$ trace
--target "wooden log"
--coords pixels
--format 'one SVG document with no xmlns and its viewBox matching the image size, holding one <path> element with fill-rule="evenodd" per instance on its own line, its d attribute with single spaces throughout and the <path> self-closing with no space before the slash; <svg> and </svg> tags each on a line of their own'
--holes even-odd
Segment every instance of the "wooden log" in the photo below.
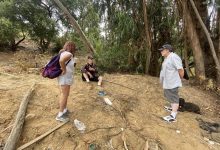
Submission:
<svg viewBox="0 0 220 150">
<path fill-rule="evenodd" d="M 19 139 L 20 135 L 22 131 L 23 125 L 25 119 L 25 115 L 28 103 L 30 99 L 35 88 L 35 82 L 28 91 L 24 97 L 20 105 L 16 118 L 15 122 L 13 126 L 13 128 L 6 142 L 6 144 L 3 150 L 14 150 L 16 148 L 16 144 Z"/>
<path fill-rule="evenodd" d="M 68 122 L 70 121 L 65 121 L 67 122 L 64 122 L 58 125 L 54 128 L 48 131 L 42 135 L 27 143 L 18 148 L 17 150 L 22 150 L 33 144 L 42 139 L 53 132 L 58 129 L 62 126 Z"/>
</svg>

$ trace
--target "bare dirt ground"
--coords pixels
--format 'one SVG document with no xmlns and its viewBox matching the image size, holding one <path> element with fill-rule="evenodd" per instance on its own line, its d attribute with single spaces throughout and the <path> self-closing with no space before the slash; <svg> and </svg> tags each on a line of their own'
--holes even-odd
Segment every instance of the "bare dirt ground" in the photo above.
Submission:
<svg viewBox="0 0 220 150">
<path fill-rule="evenodd" d="M 95 83 L 85 83 L 81 81 L 81 76 L 79 70 L 81 66 L 85 61 L 80 55 L 75 74 L 75 82 L 71 89 L 68 105 L 70 112 L 70 122 L 65 125 L 40 141 L 25 149 L 36 150 L 100 150 L 125 150 L 123 142 L 124 139 L 129 150 L 143 150 L 147 141 L 151 150 L 155 149 L 168 150 L 220 150 L 220 133 L 212 134 L 208 134 L 200 128 L 196 117 L 211 122 L 220 122 L 219 104 L 216 104 L 220 99 L 207 91 L 203 91 L 184 82 L 184 86 L 180 91 L 180 96 L 188 102 L 195 104 L 200 108 L 201 114 L 197 114 L 190 112 L 179 112 L 177 122 L 173 123 L 167 123 L 162 120 L 161 117 L 169 114 L 163 108 L 166 102 L 164 99 L 162 89 L 157 78 L 148 76 L 121 74 L 104 74 L 104 79 L 118 84 L 104 82 L 103 87 L 107 97 L 112 101 L 113 105 L 109 106 L 104 102 L 103 98 L 97 95 L 99 89 Z M 3 147 L 9 135 L 21 101 L 23 97 L 33 83 L 36 82 L 35 92 L 28 105 L 25 122 L 22 133 L 18 143 L 18 147 L 30 141 L 43 134 L 60 123 L 54 119 L 58 111 L 58 106 L 59 90 L 56 79 L 46 79 L 34 73 L 28 73 L 20 66 L 16 62 L 16 54 L 0 52 L 0 145 L 0 149 Z M 85 133 L 80 133 L 73 124 L 74 118 L 82 121 L 86 126 Z M 34 59 L 26 59 L 34 64 Z M 211 142 L 206 139 L 211 139 L 215 142 Z M 2 74 L 2 72 L 7 73 L 13 75 Z M 125 87 L 116 84 L 124 85 Z"/>
</svg>

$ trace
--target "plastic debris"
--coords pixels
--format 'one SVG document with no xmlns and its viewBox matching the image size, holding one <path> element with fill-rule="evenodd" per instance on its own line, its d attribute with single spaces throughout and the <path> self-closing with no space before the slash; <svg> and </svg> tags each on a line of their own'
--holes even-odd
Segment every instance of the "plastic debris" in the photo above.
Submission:
<svg viewBox="0 0 220 150">
<path fill-rule="evenodd" d="M 177 131 L 175 132 L 179 134 L 181 132 L 179 130 L 175 130 Z"/>
<path fill-rule="evenodd" d="M 107 94 L 103 91 L 99 91 L 98 94 L 100 96 L 105 96 Z"/>
<path fill-rule="evenodd" d="M 110 98 L 105 97 L 104 100 L 106 104 L 111 105 L 112 105 L 112 102 L 108 99 Z"/>
<path fill-rule="evenodd" d="M 75 118 L 74 123 L 75 127 L 82 133 L 84 133 L 84 132 L 86 128 L 86 127 L 83 122 L 80 121 L 76 119 Z"/>
</svg>

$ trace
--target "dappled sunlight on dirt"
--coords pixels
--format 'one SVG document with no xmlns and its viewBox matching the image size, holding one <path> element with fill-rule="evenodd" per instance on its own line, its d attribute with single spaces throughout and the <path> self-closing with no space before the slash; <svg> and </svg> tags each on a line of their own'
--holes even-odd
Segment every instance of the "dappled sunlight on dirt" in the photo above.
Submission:
<svg viewBox="0 0 220 150">
<path fill-rule="evenodd" d="M 178 149 L 187 150 L 199 150 L 220 149 L 217 144 L 211 145 L 205 140 L 196 118 L 202 118 L 217 122 L 220 116 L 219 109 L 216 104 L 218 98 L 205 91 L 202 91 L 187 84 L 180 91 L 180 96 L 187 101 L 195 104 L 201 108 L 201 115 L 189 112 L 179 112 L 177 122 L 173 123 L 167 123 L 162 120 L 161 117 L 169 114 L 163 108 L 166 102 L 163 96 L 163 91 L 159 83 L 158 78 L 154 77 L 138 75 L 108 74 L 104 74 L 104 79 L 103 90 L 107 93 L 106 97 L 112 102 L 112 106 L 108 105 L 104 102 L 103 97 L 98 96 L 99 88 L 96 83 L 86 83 L 81 81 L 81 76 L 79 72 L 81 65 L 78 64 L 76 73 L 74 86 L 72 86 L 68 103 L 70 122 L 65 125 L 40 141 L 32 145 L 28 149 L 57 150 L 59 149 L 70 150 L 74 149 L 79 150 L 87 150 L 89 146 L 94 145 L 96 149 L 107 150 L 113 149 L 124 150 L 123 140 L 126 139 L 126 143 L 129 150 L 142 150 L 146 145 L 147 140 L 151 150 L 156 149 L 174 150 Z M 55 119 L 58 109 L 59 90 L 56 79 L 46 79 L 37 74 L 29 73 L 14 74 L 10 72 L 6 72 L 14 75 L 0 74 L 0 108 L 0 140 L 0 144 L 4 144 L 8 137 L 19 106 L 22 98 L 30 87 L 33 82 L 36 82 L 35 92 L 28 105 L 25 123 L 22 134 L 19 140 L 18 147 L 38 137 L 59 124 Z M 82 121 L 86 126 L 85 134 L 80 133 L 73 124 L 74 118 Z M 1 63 L 1 73 L 6 63 Z M 83 64 L 84 60 L 80 57 L 78 61 Z M 4 62 L 8 61 L 4 59 Z"/>
</svg>

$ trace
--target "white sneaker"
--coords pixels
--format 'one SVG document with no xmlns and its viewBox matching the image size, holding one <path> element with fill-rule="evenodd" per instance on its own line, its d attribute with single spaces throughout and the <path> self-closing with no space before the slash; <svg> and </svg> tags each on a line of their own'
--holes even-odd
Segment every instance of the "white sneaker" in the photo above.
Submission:
<svg viewBox="0 0 220 150">
<path fill-rule="evenodd" d="M 68 118 L 63 115 L 62 116 L 58 117 L 60 116 L 56 116 L 56 120 L 61 122 L 65 122 L 69 121 L 69 118 Z"/>
<path fill-rule="evenodd" d="M 163 117 L 163 121 L 164 120 L 168 122 L 176 122 L 176 119 L 171 115 Z"/>
<path fill-rule="evenodd" d="M 68 109 L 67 110 L 66 112 L 63 112 L 63 116 L 65 116 L 65 117 L 69 115 L 69 113 L 70 113 Z"/>
</svg>

